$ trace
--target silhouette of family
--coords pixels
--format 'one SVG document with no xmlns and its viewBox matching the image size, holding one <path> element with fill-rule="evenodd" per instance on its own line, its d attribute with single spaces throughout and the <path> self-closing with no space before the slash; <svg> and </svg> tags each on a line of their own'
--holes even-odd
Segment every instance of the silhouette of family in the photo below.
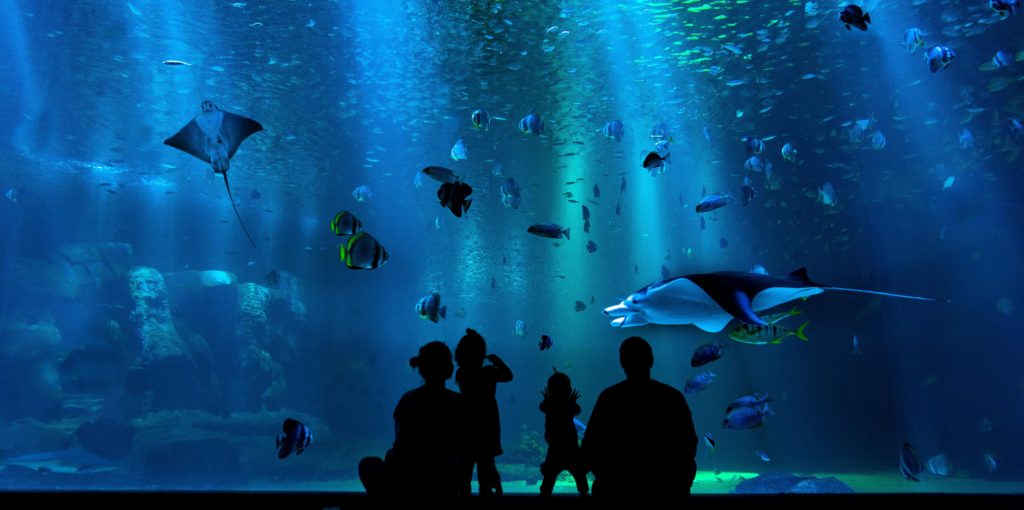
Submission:
<svg viewBox="0 0 1024 510">
<path fill-rule="evenodd" d="M 574 417 L 580 414 L 579 391 L 573 388 L 569 376 L 556 370 L 548 379 L 539 408 L 545 418 L 546 459 L 539 467 L 543 478 L 539 494 L 551 496 L 557 477 L 565 470 L 573 476 L 580 496 L 589 494 L 587 472 L 594 474 L 593 497 L 607 500 L 647 498 L 660 501 L 689 495 L 696 472 L 695 460 L 698 441 L 690 410 L 681 391 L 650 378 L 654 359 L 650 345 L 641 337 L 629 337 L 620 346 L 620 364 L 627 378 L 603 391 L 597 399 L 580 444 Z M 513 380 L 512 370 L 497 355 L 488 354 L 484 338 L 473 329 L 467 329 L 454 352 L 459 369 L 455 372 L 450 349 L 439 340 L 423 345 L 409 363 L 423 377 L 423 385 L 404 394 L 394 410 L 395 442 L 384 458 L 366 457 L 359 463 L 359 475 L 369 497 L 402 498 L 448 498 L 471 495 L 472 473 L 476 465 L 480 496 L 497 496 L 504 492 L 494 458 L 502 454 L 499 411 L 495 393 L 497 384 Z M 445 388 L 454 371 L 459 393 Z"/>
</svg>

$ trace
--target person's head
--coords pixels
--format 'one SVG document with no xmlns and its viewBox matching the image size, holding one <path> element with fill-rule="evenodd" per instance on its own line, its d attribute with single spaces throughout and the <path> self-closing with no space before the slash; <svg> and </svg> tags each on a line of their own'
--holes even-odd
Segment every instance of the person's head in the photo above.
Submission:
<svg viewBox="0 0 1024 510">
<path fill-rule="evenodd" d="M 426 344 L 420 348 L 417 356 L 410 358 L 409 363 L 411 367 L 418 369 L 419 373 L 426 383 L 442 383 L 451 377 L 454 369 L 452 362 L 452 357 L 450 349 L 442 342 L 438 341 L 433 341 Z"/>
<path fill-rule="evenodd" d="M 554 374 L 549 377 L 545 393 L 549 396 L 554 397 L 561 397 L 568 396 L 572 393 L 571 382 L 567 374 L 555 370 Z"/>
<path fill-rule="evenodd" d="M 652 349 L 648 342 L 642 338 L 634 336 L 624 340 L 620 347 L 620 363 L 626 375 L 627 379 L 642 378 L 649 378 L 654 361 Z"/>
<path fill-rule="evenodd" d="M 465 366 L 476 367 L 482 365 L 486 355 L 486 344 L 484 338 L 476 331 L 470 328 L 466 328 L 466 333 L 461 339 L 455 350 L 455 358 L 456 362 L 460 367 Z"/>
</svg>

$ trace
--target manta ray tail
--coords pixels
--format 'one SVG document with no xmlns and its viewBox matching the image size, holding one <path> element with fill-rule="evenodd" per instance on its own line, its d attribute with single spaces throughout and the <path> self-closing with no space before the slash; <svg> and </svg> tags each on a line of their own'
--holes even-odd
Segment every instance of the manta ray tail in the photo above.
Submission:
<svg viewBox="0 0 1024 510">
<path fill-rule="evenodd" d="M 950 303 L 950 300 L 932 298 L 885 292 L 859 289 L 836 287 L 826 286 L 825 289 L 845 292 L 869 294 L 886 296 L 906 299 L 926 301 L 941 302 Z"/>
<path fill-rule="evenodd" d="M 230 187 L 228 183 L 227 174 L 226 172 L 223 173 L 226 189 L 235 214 L 238 221 L 249 241 L 255 249 L 256 245 L 252 238 L 247 229 L 238 212 L 231 193 Z"/>
</svg>

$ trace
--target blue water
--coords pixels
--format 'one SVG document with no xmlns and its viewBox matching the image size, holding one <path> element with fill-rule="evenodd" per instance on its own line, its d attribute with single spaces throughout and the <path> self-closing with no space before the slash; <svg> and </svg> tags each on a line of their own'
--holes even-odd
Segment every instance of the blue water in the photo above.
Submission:
<svg viewBox="0 0 1024 510">
<path fill-rule="evenodd" d="M 901 444 L 911 442 L 925 461 L 943 453 L 954 464 L 951 477 L 924 472 L 925 490 L 952 490 L 965 480 L 1005 482 L 976 490 L 1021 490 L 1024 444 L 1016 433 L 1024 416 L 1023 350 L 1015 328 L 1022 304 L 1020 144 L 1010 120 L 1024 117 L 1022 12 L 1000 19 L 984 1 L 866 2 L 873 21 L 867 32 L 845 30 L 837 19 L 840 2 L 820 1 L 814 14 L 795 1 L 733 2 L 219 2 L 201 7 L 175 2 L 6 2 L 0 16 L 0 300 L 0 488 L 63 487 L 246 489 L 349 487 L 361 456 L 382 455 L 394 439 L 392 413 L 400 395 L 422 382 L 406 361 L 427 341 L 442 340 L 453 348 L 468 326 L 478 330 L 516 375 L 497 389 L 505 454 L 496 460 L 506 484 L 537 478 L 544 447 L 540 392 L 553 367 L 568 373 L 581 393 L 584 423 L 601 389 L 622 380 L 617 347 L 626 336 L 641 335 L 654 346 L 654 378 L 682 389 L 689 377 L 708 368 L 719 376 L 707 390 L 688 397 L 698 434 L 714 433 L 715 453 L 697 450 L 700 471 L 874 473 L 893 479 L 890 490 L 918 490 L 897 471 Z M 802 267 L 823 284 L 948 299 L 948 304 L 829 292 L 796 302 L 802 312 L 788 327 L 808 322 L 806 343 L 789 336 L 781 345 L 747 345 L 685 325 L 613 329 L 601 311 L 662 276 L 748 270 L 758 263 L 774 276 Z M 256 242 L 250 245 L 210 164 L 161 143 L 198 114 L 203 99 L 265 127 L 242 143 L 227 172 L 238 213 Z M 351 211 L 388 252 L 388 262 L 372 272 L 347 269 L 328 222 L 341 210 Z M 752 392 L 768 393 L 776 414 L 755 430 L 723 430 L 720 424 L 729 401 Z M 438 204 L 437 181 L 417 174 L 431 164 L 450 168 L 472 187 L 472 207 L 460 219 Z M 301 455 L 278 460 L 273 442 L 286 416 L 300 419 L 315 433 L 314 444 Z M 668 126 L 672 161 L 654 178 L 641 166 L 658 123 Z M 448 315 L 437 323 L 419 318 L 414 305 L 431 291 L 440 293 Z M 745 170 L 747 136 L 761 137 L 772 173 Z M 688 361 L 698 345 L 728 343 L 721 360 L 694 370 Z M 40 467 L 20 456 L 66 450 L 70 473 Z M 921 54 L 936 44 L 956 51 L 950 66 L 931 74 Z M 704 193 L 731 192 L 736 201 L 711 213 L 694 212 Z M 527 234 L 529 225 L 551 222 L 571 229 L 571 240 Z M 522 190 L 518 210 L 503 205 L 498 186 L 512 176 Z M 926 46 L 910 56 L 901 41 L 911 26 L 924 30 Z M 535 111 L 545 124 L 539 137 L 518 131 L 519 120 Z M 605 137 L 600 129 L 615 118 L 625 125 L 621 143 Z M 473 130 L 470 115 L 482 107 L 493 117 L 486 131 Z M 746 207 L 739 202 L 745 175 L 757 195 Z M 1003 68 L 990 63 L 1000 49 L 1015 57 Z M 461 138 L 469 159 L 454 162 L 450 154 Z M 103 417 L 97 439 L 78 429 Z M 352 191 L 365 184 L 374 194 L 360 203 Z M 780 154 L 787 141 L 799 150 L 793 162 Z M 583 232 L 582 204 L 590 210 L 590 234 Z M 539 350 L 541 334 L 553 338 L 552 349 Z M 970 130 L 974 146 L 959 143 L 963 128 Z"/>
</svg>

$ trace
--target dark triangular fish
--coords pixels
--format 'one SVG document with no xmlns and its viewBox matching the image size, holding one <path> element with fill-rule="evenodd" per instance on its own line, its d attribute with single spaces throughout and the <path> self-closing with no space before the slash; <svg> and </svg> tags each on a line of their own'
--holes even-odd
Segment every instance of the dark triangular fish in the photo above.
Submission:
<svg viewBox="0 0 1024 510">
<path fill-rule="evenodd" d="M 902 446 L 899 462 L 900 472 L 905 479 L 913 481 L 920 481 L 918 477 L 922 471 L 922 464 L 917 451 L 909 442 L 905 442 Z"/>
<path fill-rule="evenodd" d="M 223 111 L 209 100 L 201 102 L 201 112 L 173 136 L 165 140 L 165 144 L 190 154 L 212 165 L 215 172 L 223 174 L 226 188 L 237 219 L 251 244 L 255 247 L 255 243 L 241 219 L 231 193 L 227 177 L 230 161 L 240 145 L 246 138 L 263 129 L 260 123 L 246 117 Z"/>
<path fill-rule="evenodd" d="M 620 202 L 618 202 L 615 209 L 615 214 L 618 216 L 620 216 Z"/>
</svg>

